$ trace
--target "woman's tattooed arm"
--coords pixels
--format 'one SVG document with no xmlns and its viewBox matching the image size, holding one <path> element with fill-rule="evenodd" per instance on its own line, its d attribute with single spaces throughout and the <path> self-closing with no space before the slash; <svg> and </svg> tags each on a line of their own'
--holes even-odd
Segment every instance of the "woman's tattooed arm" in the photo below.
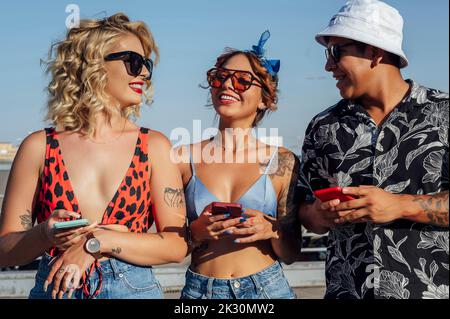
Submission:
<svg viewBox="0 0 450 319">
<path fill-rule="evenodd" d="M 26 213 L 19 216 L 21 224 L 24 229 L 24 230 L 28 230 L 32 228 L 33 227 L 32 214 L 30 210 L 27 210 Z"/>
<path fill-rule="evenodd" d="M 175 189 L 168 187 L 166 187 L 164 191 L 164 200 L 166 204 L 170 207 L 177 208 L 183 207 L 185 205 L 184 196 L 184 192 L 182 188 Z"/>
</svg>

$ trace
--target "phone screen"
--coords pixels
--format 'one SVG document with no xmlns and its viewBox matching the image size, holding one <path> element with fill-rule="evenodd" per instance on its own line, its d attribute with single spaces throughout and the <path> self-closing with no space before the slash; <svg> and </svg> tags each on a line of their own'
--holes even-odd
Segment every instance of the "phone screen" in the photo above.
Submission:
<svg viewBox="0 0 450 319">
<path fill-rule="evenodd" d="M 212 205 L 212 214 L 216 215 L 219 214 L 225 214 L 230 213 L 232 219 L 233 218 L 241 217 L 242 211 L 242 206 L 241 204 L 231 203 L 213 202 Z"/>
</svg>

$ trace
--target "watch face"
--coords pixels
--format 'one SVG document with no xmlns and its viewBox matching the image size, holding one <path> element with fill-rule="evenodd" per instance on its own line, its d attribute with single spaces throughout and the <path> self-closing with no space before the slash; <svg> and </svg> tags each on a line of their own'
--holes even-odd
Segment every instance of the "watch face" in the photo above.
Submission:
<svg viewBox="0 0 450 319">
<path fill-rule="evenodd" d="M 95 253 L 99 252 L 100 248 L 100 244 L 99 240 L 95 238 L 92 238 L 87 241 L 86 248 L 89 253 Z"/>
</svg>

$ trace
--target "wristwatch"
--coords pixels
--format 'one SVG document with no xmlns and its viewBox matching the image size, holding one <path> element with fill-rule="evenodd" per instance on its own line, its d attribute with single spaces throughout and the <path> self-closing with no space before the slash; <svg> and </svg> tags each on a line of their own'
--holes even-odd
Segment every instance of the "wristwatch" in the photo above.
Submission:
<svg viewBox="0 0 450 319">
<path fill-rule="evenodd" d="M 88 239 L 85 244 L 85 250 L 90 254 L 97 260 L 102 258 L 103 256 L 100 251 L 101 246 L 100 242 L 93 234 L 89 234 L 88 237 Z"/>
</svg>

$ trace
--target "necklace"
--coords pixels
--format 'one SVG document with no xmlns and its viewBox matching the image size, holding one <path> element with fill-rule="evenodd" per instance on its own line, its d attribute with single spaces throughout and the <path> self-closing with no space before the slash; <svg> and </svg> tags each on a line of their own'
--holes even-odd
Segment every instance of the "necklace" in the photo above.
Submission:
<svg viewBox="0 0 450 319">
<path fill-rule="evenodd" d="M 126 124 L 126 120 L 125 118 L 124 123 L 121 132 L 118 136 L 114 138 L 109 141 L 105 142 L 101 142 L 95 141 L 88 135 L 87 136 L 90 141 L 95 144 L 100 144 L 104 145 L 105 144 L 109 144 L 116 141 L 117 140 L 123 135 L 125 128 Z"/>
</svg>

